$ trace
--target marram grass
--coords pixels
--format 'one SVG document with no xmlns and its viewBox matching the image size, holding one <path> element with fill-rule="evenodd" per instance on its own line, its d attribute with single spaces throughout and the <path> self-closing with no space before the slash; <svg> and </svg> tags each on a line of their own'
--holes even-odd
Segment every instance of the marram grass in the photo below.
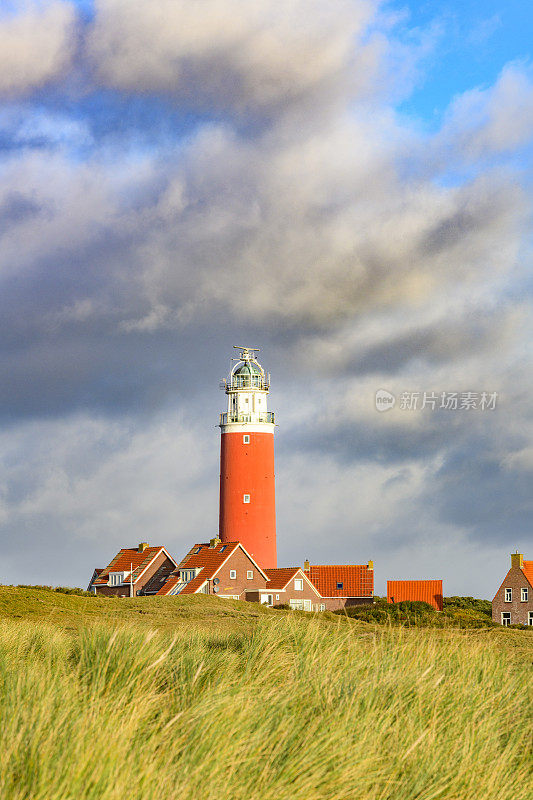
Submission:
<svg viewBox="0 0 533 800">
<path fill-rule="evenodd" d="M 463 632 L 425 629 L 374 629 L 340 621 L 325 625 L 301 615 L 280 614 L 260 618 L 251 630 L 216 634 L 192 627 L 174 633 L 91 625 L 72 633 L 44 623 L 8 620 L 0 623 L 0 798 L 6 800 L 292 800 L 532 800 L 530 660 L 511 658 L 495 639 Z"/>
</svg>

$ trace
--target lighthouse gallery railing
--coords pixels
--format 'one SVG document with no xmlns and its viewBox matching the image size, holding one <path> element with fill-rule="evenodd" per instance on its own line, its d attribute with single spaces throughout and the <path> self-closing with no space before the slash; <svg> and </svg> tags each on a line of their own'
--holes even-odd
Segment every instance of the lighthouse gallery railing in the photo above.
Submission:
<svg viewBox="0 0 533 800">
<path fill-rule="evenodd" d="M 220 425 L 224 425 L 230 423 L 268 423 L 275 424 L 275 416 L 274 412 L 257 412 L 245 414 L 225 412 L 220 414 Z"/>
</svg>

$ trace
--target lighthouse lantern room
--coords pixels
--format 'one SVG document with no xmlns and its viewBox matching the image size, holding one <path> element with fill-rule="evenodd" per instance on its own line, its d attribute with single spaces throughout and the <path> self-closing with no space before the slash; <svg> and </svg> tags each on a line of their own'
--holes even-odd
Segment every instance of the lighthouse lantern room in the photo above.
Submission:
<svg viewBox="0 0 533 800">
<path fill-rule="evenodd" d="M 262 569 L 277 567 L 275 499 L 274 452 L 274 413 L 267 410 L 267 398 L 270 382 L 269 377 L 257 360 L 258 348 L 234 346 L 240 352 L 228 378 L 220 384 L 225 390 L 228 400 L 227 411 L 220 415 L 221 441 L 220 498 L 220 514 L 219 529 L 222 542 L 239 541 Z"/>
</svg>

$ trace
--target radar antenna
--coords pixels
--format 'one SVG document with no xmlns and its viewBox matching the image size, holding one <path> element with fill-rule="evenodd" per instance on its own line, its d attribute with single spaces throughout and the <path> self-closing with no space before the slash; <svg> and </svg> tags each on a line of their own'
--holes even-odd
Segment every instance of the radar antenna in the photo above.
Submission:
<svg viewBox="0 0 533 800">
<path fill-rule="evenodd" d="M 252 360 L 256 358 L 256 353 L 260 352 L 260 349 L 237 345 L 233 345 L 234 349 L 236 349 L 240 351 L 239 359 L 231 359 L 234 360 L 246 360 L 244 361 Z"/>
</svg>

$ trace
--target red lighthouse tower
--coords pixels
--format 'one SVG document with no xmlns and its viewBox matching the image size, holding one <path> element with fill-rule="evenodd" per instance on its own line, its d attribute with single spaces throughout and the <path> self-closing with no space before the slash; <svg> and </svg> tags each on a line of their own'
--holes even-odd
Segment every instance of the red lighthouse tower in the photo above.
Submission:
<svg viewBox="0 0 533 800">
<path fill-rule="evenodd" d="M 256 358 L 257 348 L 236 347 L 241 353 L 227 380 L 222 383 L 228 398 L 228 411 L 220 415 L 221 441 L 220 506 L 219 532 L 222 542 L 239 541 L 262 568 L 273 568 L 277 567 L 275 499 L 274 452 L 274 413 L 267 410 L 267 397 L 270 380 Z"/>
</svg>

